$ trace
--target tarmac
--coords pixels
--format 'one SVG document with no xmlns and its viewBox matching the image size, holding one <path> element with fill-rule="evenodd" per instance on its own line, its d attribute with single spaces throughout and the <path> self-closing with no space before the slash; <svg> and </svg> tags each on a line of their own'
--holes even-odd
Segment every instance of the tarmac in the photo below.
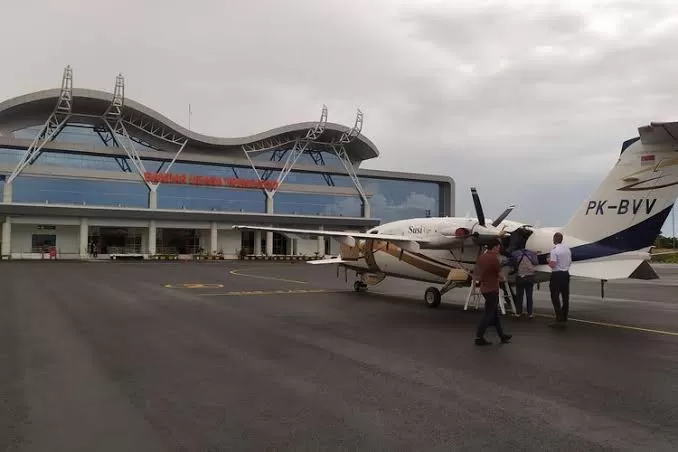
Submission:
<svg viewBox="0 0 678 452">
<path fill-rule="evenodd" d="M 493 346 L 475 347 L 472 336 L 482 311 L 463 310 L 467 289 L 447 293 L 439 309 L 429 309 L 422 304 L 426 283 L 389 279 L 361 294 L 353 291 L 353 275 L 333 266 L 315 266 L 300 262 L 174 262 L 99 263 L 15 262 L 0 264 L 0 390 L 5 407 L 0 412 L 0 449 L 28 451 L 283 450 L 653 450 L 678 450 L 678 266 L 656 266 L 662 280 L 608 282 L 601 301 L 599 282 L 573 280 L 570 327 L 564 331 L 547 328 L 553 314 L 545 285 L 536 292 L 536 319 L 502 317 L 506 331 L 513 334 L 512 343 L 500 345 L 492 328 L 487 335 Z"/>
</svg>

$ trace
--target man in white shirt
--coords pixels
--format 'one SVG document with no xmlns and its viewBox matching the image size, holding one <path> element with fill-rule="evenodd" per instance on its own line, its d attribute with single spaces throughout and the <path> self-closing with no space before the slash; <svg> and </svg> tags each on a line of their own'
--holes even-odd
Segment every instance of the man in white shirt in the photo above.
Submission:
<svg viewBox="0 0 678 452">
<path fill-rule="evenodd" d="M 567 321 L 569 309 L 569 291 L 570 277 L 569 270 L 571 263 L 571 252 L 569 247 L 562 243 L 564 237 L 560 232 L 556 232 L 553 237 L 554 246 L 551 251 L 548 263 L 552 270 L 550 281 L 550 288 L 551 300 L 555 311 L 557 322 L 551 327 L 564 328 Z M 562 294 L 562 308 L 559 298 Z"/>
</svg>

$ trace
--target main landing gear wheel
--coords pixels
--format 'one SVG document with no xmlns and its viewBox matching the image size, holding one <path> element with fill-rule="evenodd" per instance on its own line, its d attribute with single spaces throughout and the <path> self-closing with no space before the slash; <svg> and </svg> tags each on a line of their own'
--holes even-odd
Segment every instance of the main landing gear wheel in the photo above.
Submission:
<svg viewBox="0 0 678 452">
<path fill-rule="evenodd" d="M 358 292 L 362 290 L 366 290 L 368 285 L 363 282 L 358 280 L 359 281 L 355 281 L 354 285 L 354 289 L 357 293 Z"/>
<path fill-rule="evenodd" d="M 425 292 L 424 299 L 427 307 L 432 308 L 436 308 L 440 305 L 441 301 L 441 292 L 435 287 L 428 287 Z"/>
</svg>

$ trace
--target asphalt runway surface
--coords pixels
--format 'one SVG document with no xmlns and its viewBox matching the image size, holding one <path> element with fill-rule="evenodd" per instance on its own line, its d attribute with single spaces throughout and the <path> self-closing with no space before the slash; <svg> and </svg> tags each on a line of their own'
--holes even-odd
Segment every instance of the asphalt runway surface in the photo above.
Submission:
<svg viewBox="0 0 678 452">
<path fill-rule="evenodd" d="M 678 301 L 678 267 L 657 267 L 663 279 L 650 282 L 628 281 L 607 283 L 605 300 L 600 300 L 598 282 L 572 281 L 571 325 L 565 332 L 547 328 L 552 313 L 546 286 L 536 292 L 538 317 L 532 320 L 502 317 L 506 330 L 514 335 L 512 343 L 500 345 L 492 328 L 487 335 L 493 346 L 475 347 L 472 340 L 481 311 L 462 311 L 466 290 L 447 293 L 439 310 L 423 306 L 424 283 L 390 279 L 364 293 L 352 292 L 352 273 L 336 275 L 335 267 L 292 263 L 232 262 L 74 263 L 52 262 L 14 262 L 0 264 L 0 386 L 4 408 L 1 412 L 0 449 L 28 451 L 283 450 L 653 450 L 678 450 Z"/>
</svg>

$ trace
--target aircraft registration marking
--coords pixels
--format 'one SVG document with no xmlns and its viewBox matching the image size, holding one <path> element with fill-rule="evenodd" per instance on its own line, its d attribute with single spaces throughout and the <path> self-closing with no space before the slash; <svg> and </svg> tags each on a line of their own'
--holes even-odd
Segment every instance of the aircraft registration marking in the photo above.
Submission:
<svg viewBox="0 0 678 452">
<path fill-rule="evenodd" d="M 630 213 L 634 215 L 642 211 L 644 213 L 649 215 L 652 211 L 656 203 L 657 199 L 635 199 L 631 200 L 627 199 L 621 199 L 616 203 L 611 202 L 608 200 L 592 200 L 588 203 L 585 215 L 593 214 L 594 215 L 604 215 L 607 210 L 618 215 L 625 215 Z"/>
<path fill-rule="evenodd" d="M 197 289 L 218 288 L 222 288 L 225 286 L 222 284 L 212 284 L 190 283 L 183 284 L 165 284 L 164 287 L 166 288 L 189 289 Z"/>
</svg>

